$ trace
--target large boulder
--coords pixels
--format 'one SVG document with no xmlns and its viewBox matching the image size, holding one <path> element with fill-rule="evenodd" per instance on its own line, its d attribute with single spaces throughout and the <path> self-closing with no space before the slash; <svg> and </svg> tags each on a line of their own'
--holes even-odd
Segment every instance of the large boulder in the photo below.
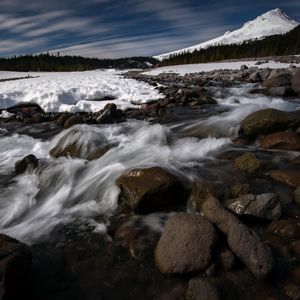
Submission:
<svg viewBox="0 0 300 300">
<path fill-rule="evenodd" d="M 6 235 L 0 234 L 0 254 L 1 252 L 0 261 L 0 300 L 10 300 L 27 299 L 29 292 L 30 288 L 31 256 L 31 252 L 28 246 Z"/>
<path fill-rule="evenodd" d="M 300 70 L 296 72 L 291 81 L 291 86 L 294 92 L 298 94 L 300 94 Z"/>
<path fill-rule="evenodd" d="M 134 169 L 120 176 L 116 182 L 117 186 L 121 189 L 120 198 L 125 200 L 132 210 L 139 213 L 147 213 L 165 210 L 174 210 L 178 204 L 184 203 L 184 190 L 183 186 L 178 178 L 167 170 L 160 167 L 150 167 L 152 168 L 138 169 Z"/>
<path fill-rule="evenodd" d="M 50 155 L 55 158 L 62 157 L 80 158 L 85 159 L 92 160 L 100 158 L 103 155 L 112 147 L 108 142 L 105 136 L 98 132 L 84 127 L 82 128 L 72 128 L 64 133 L 54 147 L 49 151 Z"/>
<path fill-rule="evenodd" d="M 267 134 L 280 131 L 281 130 L 285 130 L 291 128 L 296 128 L 300 123 L 300 116 L 296 114 L 291 112 L 287 112 L 269 108 L 268 109 L 264 109 L 253 113 L 248 116 L 240 122 L 240 131 L 242 135 L 249 136 L 256 136 L 260 134 Z"/>
<path fill-rule="evenodd" d="M 274 262 L 272 254 L 269 248 L 259 237 L 254 231 L 243 224 L 239 223 L 234 226 L 231 226 L 228 233 L 228 237 L 227 241 L 229 246 L 233 252 L 246 266 L 253 274 L 257 278 L 261 279 L 267 277 L 272 271 L 274 267 Z"/>
<path fill-rule="evenodd" d="M 38 167 L 38 160 L 34 155 L 30 154 L 22 159 L 22 160 L 17 161 L 15 164 L 15 171 L 17 175 L 24 173 L 26 171 L 32 171 Z"/>
<path fill-rule="evenodd" d="M 228 200 L 225 202 L 225 206 L 234 213 L 238 215 L 247 215 L 269 220 L 274 220 L 278 219 L 281 215 L 281 206 L 277 198 L 276 194 L 270 193 L 264 194 L 258 196 L 250 194 L 244 195 L 240 197 L 233 199 Z"/>
<path fill-rule="evenodd" d="M 291 83 L 291 78 L 292 76 L 290 72 L 284 72 L 275 76 L 271 76 L 271 78 L 266 79 L 262 84 L 263 87 L 270 89 L 270 88 L 283 87 L 290 87 Z"/>
<path fill-rule="evenodd" d="M 283 170 L 274 170 L 270 171 L 270 174 L 271 178 L 275 180 L 283 183 L 293 188 L 298 188 L 296 187 L 300 186 L 300 171 L 295 169 L 285 169 Z"/>
<path fill-rule="evenodd" d="M 203 271 L 207 268 L 210 262 L 213 249 L 215 247 L 217 240 L 217 233 L 212 224 L 206 219 L 198 215 L 183 213 L 178 213 L 169 219 L 166 225 L 162 235 L 155 249 L 155 261 L 157 266 L 161 273 L 166 274 L 185 274 Z"/>
<path fill-rule="evenodd" d="M 264 137 L 261 141 L 261 147 L 264 149 L 278 149 L 292 151 L 299 151 L 300 149 L 300 138 L 296 133 L 292 132 L 279 132 L 277 133 L 271 134 Z"/>
</svg>

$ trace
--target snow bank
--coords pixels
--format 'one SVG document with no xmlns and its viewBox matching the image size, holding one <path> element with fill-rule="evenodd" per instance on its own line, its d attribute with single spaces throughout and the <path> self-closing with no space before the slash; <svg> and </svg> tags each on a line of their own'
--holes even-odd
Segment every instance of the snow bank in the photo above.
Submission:
<svg viewBox="0 0 300 300">
<path fill-rule="evenodd" d="M 10 81 L 0 82 L 0 109 L 4 109 L 14 105 L 20 102 L 33 102 L 38 104 L 47 112 L 58 112 L 97 111 L 101 109 L 108 103 L 114 102 L 119 108 L 124 109 L 128 108 L 163 97 L 150 85 L 121 77 L 120 72 L 111 70 L 107 71 L 68 72 L 40 73 L 6 72 L 0 71 L 0 79 L 33 76 L 39 76 L 39 78 L 32 78 Z M 102 100 L 106 97 L 115 99 L 113 100 Z"/>
<path fill-rule="evenodd" d="M 226 62 L 206 63 L 196 64 L 180 65 L 163 67 L 154 69 L 150 71 L 145 72 L 144 74 L 149 75 L 158 75 L 162 73 L 176 73 L 182 75 L 189 73 L 206 72 L 217 70 L 223 70 L 227 69 L 231 70 L 240 69 L 241 65 L 246 65 L 249 67 L 268 68 L 274 69 L 279 68 L 287 68 L 292 64 L 271 61 L 267 63 L 264 63 L 260 65 L 255 65 L 256 61 L 240 61 L 236 62 Z M 294 64 L 295 66 L 300 67 L 300 64 Z"/>
</svg>

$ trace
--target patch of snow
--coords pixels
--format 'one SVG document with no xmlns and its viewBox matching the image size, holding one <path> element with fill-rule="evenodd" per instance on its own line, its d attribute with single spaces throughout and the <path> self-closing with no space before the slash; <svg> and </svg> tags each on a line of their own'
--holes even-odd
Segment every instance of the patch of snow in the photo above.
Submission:
<svg viewBox="0 0 300 300">
<path fill-rule="evenodd" d="M 115 103 L 120 109 L 125 109 L 163 97 L 155 88 L 145 83 L 130 79 L 123 78 L 120 71 L 112 70 L 106 71 L 65 72 L 51 72 L 53 73 L 41 72 L 37 73 L 33 72 L 10 72 L 0 71 L 0 78 L 24 77 L 28 75 L 33 76 L 40 76 L 37 78 L 28 78 L 19 80 L 0 82 L 0 109 L 4 109 L 22 102 L 31 102 L 36 103 L 47 112 L 68 112 L 89 111 L 94 112 L 102 109 L 108 103 Z M 115 100 L 100 100 L 108 96 Z"/>
<path fill-rule="evenodd" d="M 7 112 L 9 111 L 3 110 L 1 114 L 0 113 L 0 118 L 9 118 L 13 116 L 15 114 L 11 113 Z"/>
<path fill-rule="evenodd" d="M 231 32 L 227 32 L 221 36 L 197 45 L 175 51 L 160 55 L 154 57 L 157 59 L 162 60 L 167 58 L 173 54 L 178 54 L 184 52 L 192 52 L 203 48 L 207 48 L 210 46 L 221 45 L 238 44 L 248 40 L 260 39 L 268 36 L 287 33 L 300 24 L 289 17 L 281 10 L 279 8 L 269 11 L 253 20 L 248 22 L 244 24 L 241 28 Z"/>
<path fill-rule="evenodd" d="M 234 62 L 223 62 L 209 63 L 195 64 L 179 65 L 162 67 L 151 70 L 143 73 L 143 74 L 148 75 L 154 76 L 158 75 L 162 73 L 174 73 L 182 75 L 193 73 L 204 72 L 208 72 L 216 70 L 233 70 L 240 69 L 241 65 L 246 65 L 249 67 L 267 68 L 275 69 L 282 68 L 287 68 L 292 64 L 271 61 L 260 65 L 255 65 L 256 61 L 236 61 Z M 300 67 L 300 64 L 293 64 L 293 66 Z"/>
</svg>

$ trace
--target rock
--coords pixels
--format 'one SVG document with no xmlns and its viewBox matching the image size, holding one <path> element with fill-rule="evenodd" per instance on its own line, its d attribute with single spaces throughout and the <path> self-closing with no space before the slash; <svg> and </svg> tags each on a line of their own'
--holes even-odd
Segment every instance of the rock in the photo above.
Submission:
<svg viewBox="0 0 300 300">
<path fill-rule="evenodd" d="M 70 114 L 63 114 L 57 118 L 55 122 L 56 124 L 60 126 L 64 126 L 64 124 L 70 116 Z"/>
<path fill-rule="evenodd" d="M 299 264 L 293 267 L 293 268 L 289 270 L 288 274 L 290 279 L 294 282 L 300 284 L 300 266 Z"/>
<path fill-rule="evenodd" d="M 285 220 L 283 219 L 281 220 L 274 221 L 268 226 L 267 230 L 272 233 L 281 237 L 287 240 L 296 239 L 300 237 L 300 231 L 299 226 L 298 226 L 296 221 L 292 220 Z"/>
<path fill-rule="evenodd" d="M 203 180 L 195 180 L 192 184 L 191 193 L 188 201 L 188 205 L 192 212 L 200 212 L 201 210 L 202 203 L 206 200 L 208 196 L 213 196 L 219 199 L 228 199 L 230 191 L 228 190 L 226 186 L 221 183 Z"/>
<path fill-rule="evenodd" d="M 80 115 L 74 115 L 70 117 L 65 121 L 64 126 L 64 128 L 68 128 L 72 127 L 72 126 L 77 124 L 81 124 L 83 123 L 82 119 Z"/>
<path fill-rule="evenodd" d="M 300 240 L 298 240 L 294 241 L 291 245 L 291 250 L 298 256 L 300 256 Z M 300 276 L 299 277 L 298 279 L 300 280 Z M 300 275 L 300 273 L 298 274 Z"/>
<path fill-rule="evenodd" d="M 147 213 L 164 210 L 175 209 L 178 204 L 184 203 L 185 200 L 183 187 L 179 179 L 174 175 L 165 169 L 158 167 L 151 167 L 153 168 L 139 169 L 135 169 L 128 172 L 119 177 L 116 182 L 117 185 L 121 190 L 120 198 L 125 200 L 134 211 L 140 213 Z"/>
<path fill-rule="evenodd" d="M 261 142 L 261 147 L 264 149 L 278 149 L 292 151 L 296 151 L 300 150 L 300 138 L 296 133 L 292 132 L 279 132 L 277 133 L 271 134 L 264 137 Z"/>
<path fill-rule="evenodd" d="M 240 71 L 244 71 L 248 69 L 248 66 L 246 65 L 241 65 L 240 70 Z"/>
<path fill-rule="evenodd" d="M 20 103 L 11 107 L 5 109 L 7 112 L 16 114 L 19 113 L 23 114 L 24 115 L 31 116 L 35 114 L 36 113 L 40 113 L 44 114 L 44 112 L 42 108 L 37 104 L 28 102 L 24 102 L 26 103 Z"/>
<path fill-rule="evenodd" d="M 262 279 L 268 276 L 272 271 L 274 267 L 274 261 L 271 252 L 269 248 L 259 237 L 255 232 L 246 226 L 240 223 L 231 226 L 228 232 L 228 244 L 231 249 L 236 256 L 241 260 L 257 279 Z"/>
<path fill-rule="evenodd" d="M 300 206 L 300 186 L 299 186 L 295 189 L 294 194 L 294 202 L 298 205 Z"/>
<path fill-rule="evenodd" d="M 74 128 L 69 130 L 63 135 L 61 137 L 55 146 L 49 152 L 51 156 L 55 158 L 64 157 L 79 158 L 91 160 L 99 158 L 107 152 L 113 145 L 108 144 L 108 142 L 105 136 L 96 131 L 89 130 L 89 129 L 84 127 L 80 129 Z"/>
<path fill-rule="evenodd" d="M 156 247 L 154 256 L 156 264 L 161 273 L 166 274 L 186 274 L 204 271 L 208 266 L 211 260 L 212 251 L 217 242 L 217 234 L 212 224 L 207 220 L 199 215 L 183 213 L 176 214 L 168 220 L 162 235 Z"/>
<path fill-rule="evenodd" d="M 268 78 L 271 72 L 271 69 L 270 68 L 266 68 L 261 70 L 260 71 L 261 78 L 263 81 L 266 80 Z"/>
<path fill-rule="evenodd" d="M 228 249 L 224 249 L 219 253 L 218 254 L 218 261 L 220 265 L 223 270 L 227 271 L 231 270 L 234 266 L 235 262 L 235 257 L 233 253 Z"/>
<path fill-rule="evenodd" d="M 38 166 L 38 159 L 33 155 L 31 154 L 25 157 L 21 160 L 16 162 L 15 165 L 15 171 L 18 175 L 23 173 L 26 171 L 31 171 L 37 168 Z"/>
<path fill-rule="evenodd" d="M 263 81 L 262 80 L 261 76 L 259 72 L 255 72 L 251 74 L 250 73 L 249 80 L 249 81 L 253 83 L 259 82 Z"/>
<path fill-rule="evenodd" d="M 300 287 L 299 285 L 289 281 L 285 281 L 283 286 L 283 290 L 286 296 L 288 296 L 288 299 L 297 300 L 299 300 L 300 298 Z"/>
<path fill-rule="evenodd" d="M 295 73 L 295 74 L 292 78 L 291 82 L 291 86 L 294 92 L 298 94 L 300 94 L 300 70 Z"/>
<path fill-rule="evenodd" d="M 267 95 L 278 97 L 280 97 L 289 96 L 293 94 L 293 93 L 290 87 L 288 86 L 284 86 L 282 87 L 273 87 L 267 90 Z"/>
<path fill-rule="evenodd" d="M 202 208 L 202 212 L 206 218 L 216 225 L 221 231 L 227 235 L 230 227 L 240 222 L 238 218 L 233 215 L 233 214 L 226 210 L 216 198 L 212 197 L 208 197 L 203 203 L 201 207 Z"/>
<path fill-rule="evenodd" d="M 32 116 L 31 121 L 33 123 L 41 123 L 47 121 L 47 118 L 45 117 L 46 116 L 40 113 L 36 113 Z"/>
<path fill-rule="evenodd" d="M 236 214 L 239 215 L 248 215 L 258 217 L 264 219 L 270 220 L 274 220 L 278 219 L 281 215 L 281 206 L 277 198 L 276 194 L 268 193 L 270 194 L 264 194 L 257 196 L 250 194 L 244 195 L 239 197 L 239 198 L 227 200 L 225 203 L 225 206 Z"/>
<path fill-rule="evenodd" d="M 236 168 L 248 175 L 257 175 L 261 174 L 264 170 L 264 165 L 261 161 L 256 158 L 255 154 L 251 153 L 246 153 L 240 157 L 236 158 L 234 162 Z"/>
<path fill-rule="evenodd" d="M 205 277 L 207 278 L 199 277 L 194 277 L 189 281 L 187 290 L 186 295 L 186 299 L 193 300 L 225 300 L 238 299 L 233 285 L 231 281 L 230 281 L 225 278 L 221 278 Z"/>
<path fill-rule="evenodd" d="M 278 75 L 265 80 L 262 84 L 263 87 L 270 89 L 270 88 L 279 87 L 289 87 L 291 84 L 291 74 L 290 72 L 286 72 L 284 73 L 278 74 Z"/>
<path fill-rule="evenodd" d="M 255 112 L 251 114 L 241 121 L 240 126 L 241 127 L 240 132 L 246 136 L 256 136 L 260 134 L 267 134 L 280 131 L 280 130 L 284 130 L 292 128 L 296 128 L 300 123 L 300 116 L 291 112 L 286 112 L 274 109 L 268 108 L 270 109 L 265 109 Z"/>
<path fill-rule="evenodd" d="M 250 191 L 250 185 L 248 184 L 238 183 L 236 184 L 235 184 L 230 187 L 232 196 L 235 197 L 239 197 L 243 195 L 248 194 Z"/>
<path fill-rule="evenodd" d="M 28 299 L 29 299 L 31 264 L 31 252 L 28 246 L 14 239 L 0 233 L 0 250 L 1 254 L 0 261 L 0 299 L 6 300 Z"/>
<path fill-rule="evenodd" d="M 270 171 L 270 174 L 271 178 L 275 180 L 283 183 L 293 188 L 300 186 L 300 171 L 292 169 L 286 169 L 284 170 L 274 170 Z"/>
</svg>

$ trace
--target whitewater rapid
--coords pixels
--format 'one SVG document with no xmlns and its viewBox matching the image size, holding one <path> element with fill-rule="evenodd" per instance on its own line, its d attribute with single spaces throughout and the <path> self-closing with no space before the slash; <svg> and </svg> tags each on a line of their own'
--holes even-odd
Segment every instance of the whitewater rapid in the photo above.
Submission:
<svg viewBox="0 0 300 300">
<path fill-rule="evenodd" d="M 115 183 L 116 179 L 126 171 L 132 168 L 158 166 L 168 169 L 182 178 L 187 185 L 202 169 L 204 174 L 214 173 L 211 164 L 217 165 L 216 155 L 221 152 L 232 147 L 231 138 L 237 135 L 239 121 L 252 112 L 264 108 L 270 107 L 290 111 L 297 110 L 300 106 L 297 102 L 288 102 L 278 98 L 246 94 L 249 85 L 222 91 L 214 90 L 218 104 L 214 113 L 207 117 L 203 108 L 203 116 L 192 119 L 188 118 L 163 124 L 153 124 L 147 121 L 132 120 L 120 124 L 92 126 L 86 125 L 78 125 L 62 132 L 47 140 L 32 137 L 28 135 L 9 132 L 4 129 L 0 132 L 0 179 L 12 176 L 15 162 L 29 154 L 34 154 L 39 160 L 39 167 L 33 172 L 23 174 L 13 178 L 3 186 L 0 184 L 1 199 L 0 204 L 0 228 L 1 232 L 30 243 L 45 237 L 57 225 L 76 221 L 84 223 L 91 223 L 97 230 L 105 230 L 105 221 L 95 224 L 94 218 L 101 216 L 104 221 L 117 209 L 119 190 Z M 103 156 L 96 160 L 90 161 L 83 159 L 62 158 L 55 159 L 50 156 L 49 152 L 69 131 L 76 129 L 76 142 L 82 146 L 83 151 L 89 152 L 103 144 L 112 146 Z M 74 136 L 70 136 L 63 143 L 73 143 Z M 223 177 L 221 168 L 216 174 Z"/>
</svg>

